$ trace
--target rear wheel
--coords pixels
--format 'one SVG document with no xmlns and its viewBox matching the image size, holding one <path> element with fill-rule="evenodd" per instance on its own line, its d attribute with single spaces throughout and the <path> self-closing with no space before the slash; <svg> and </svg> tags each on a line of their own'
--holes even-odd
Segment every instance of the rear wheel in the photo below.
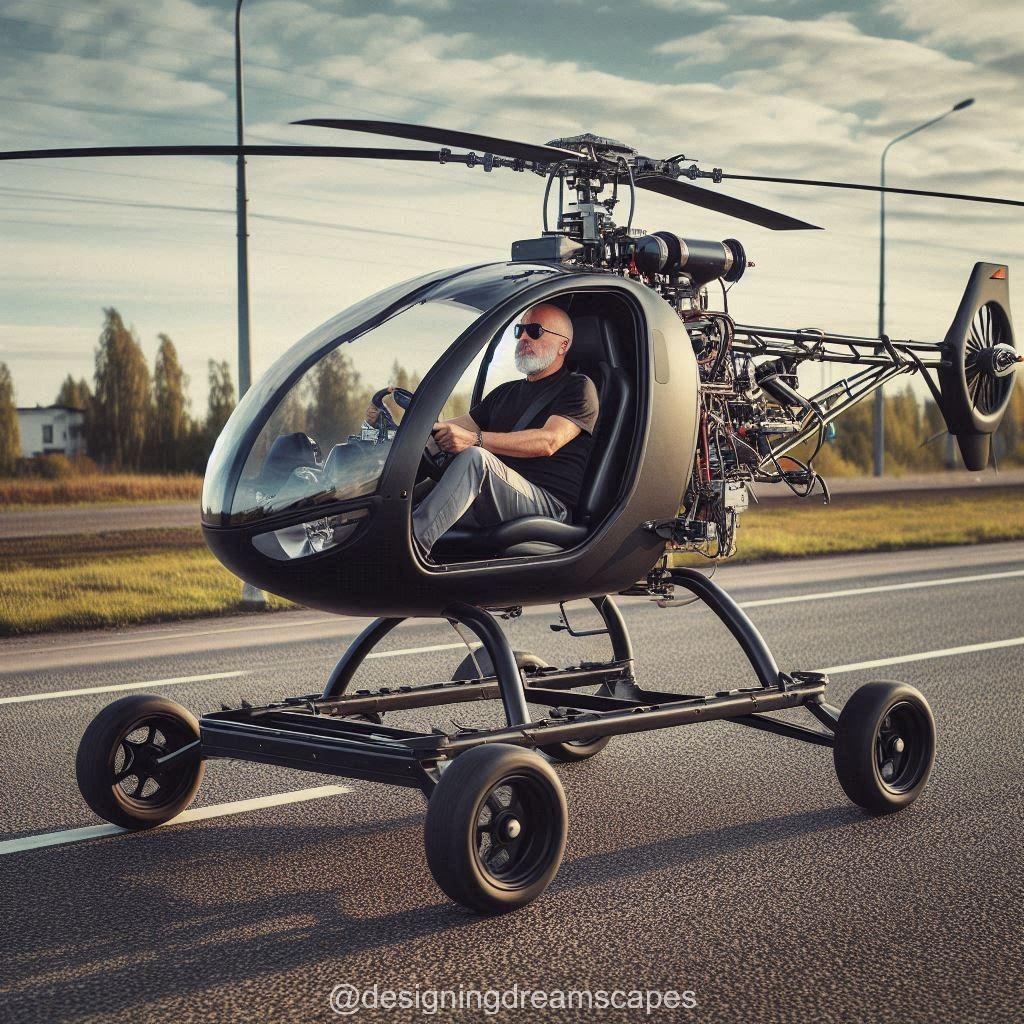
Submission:
<svg viewBox="0 0 1024 1024">
<path fill-rule="evenodd" d="M 916 800 L 926 786 L 934 760 L 935 746 L 935 729 L 933 717 L 927 701 L 917 689 L 904 683 L 879 681 L 867 684 L 856 690 L 841 712 L 835 731 L 834 758 L 837 775 L 842 788 L 853 802 L 874 812 L 891 812 L 907 806 Z"/>
<path fill-rule="evenodd" d="M 203 775 L 204 763 L 197 755 L 189 754 L 162 764 L 163 757 L 200 739 L 199 723 L 187 709 L 171 700 L 156 695 L 130 695 L 109 705 L 94 718 L 83 735 L 76 757 L 76 776 L 82 796 L 93 811 L 107 821 L 128 829 L 150 828 L 174 818 L 192 802 Z"/>
<path fill-rule="evenodd" d="M 582 740 L 548 744 L 537 748 L 559 763 L 570 763 L 586 760 L 600 752 L 608 743 L 611 738 L 607 736 L 589 740 Z M 453 674 L 453 680 L 473 679 L 494 674 L 493 662 L 485 650 L 480 650 L 466 656 Z M 529 698 L 530 670 L 550 667 L 547 662 L 531 652 L 514 651 L 517 665 L 524 672 L 527 689 L 527 701 Z"/>
<path fill-rule="evenodd" d="M 485 744 L 459 755 L 443 772 L 429 802 L 425 825 L 425 847 L 429 867 L 438 885 L 453 901 L 485 915 L 512 911 L 536 899 L 549 885 L 561 863 L 567 836 L 567 809 L 563 789 L 551 765 L 532 751 L 506 744 Z"/>
</svg>

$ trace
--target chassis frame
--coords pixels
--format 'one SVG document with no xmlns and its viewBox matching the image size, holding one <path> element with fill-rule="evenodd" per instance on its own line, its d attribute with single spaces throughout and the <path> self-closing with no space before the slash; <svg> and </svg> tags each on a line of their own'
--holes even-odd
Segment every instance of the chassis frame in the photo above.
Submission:
<svg viewBox="0 0 1024 1024">
<path fill-rule="evenodd" d="M 163 764 L 180 758 L 239 759 L 420 789 L 429 800 L 445 764 L 467 750 L 491 742 L 532 748 L 721 719 L 830 748 L 840 713 L 823 699 L 828 677 L 818 672 L 782 672 L 757 628 L 726 591 L 693 568 L 675 568 L 667 581 L 686 589 L 708 606 L 731 631 L 754 671 L 758 685 L 703 694 L 679 694 L 646 689 L 636 684 L 632 644 L 619 608 L 611 596 L 591 598 L 605 625 L 601 628 L 577 634 L 568 625 L 554 626 L 575 636 L 606 634 L 612 645 L 612 659 L 562 668 L 519 669 L 510 643 L 493 613 L 464 603 L 449 607 L 444 617 L 473 631 L 489 657 L 495 674 L 472 679 L 348 691 L 355 672 L 377 644 L 404 619 L 377 618 L 354 639 L 332 671 L 322 693 L 291 697 L 265 705 L 228 708 L 202 716 L 199 740 L 160 759 Z M 458 728 L 453 732 L 420 732 L 353 718 L 395 711 L 495 699 L 502 701 L 506 725 L 492 729 Z M 769 713 L 801 707 L 807 710 L 821 728 L 809 728 L 771 717 Z M 544 718 L 531 719 L 527 702 L 551 709 Z M 597 693 L 578 692 L 581 687 L 596 687 Z"/>
</svg>

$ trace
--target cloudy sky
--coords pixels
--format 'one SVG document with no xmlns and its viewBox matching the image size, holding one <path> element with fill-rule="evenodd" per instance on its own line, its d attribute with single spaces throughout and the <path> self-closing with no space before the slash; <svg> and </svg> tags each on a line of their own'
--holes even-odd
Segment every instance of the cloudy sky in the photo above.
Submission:
<svg viewBox="0 0 1024 1024">
<path fill-rule="evenodd" d="M 684 153 L 730 172 L 877 181 L 880 151 L 890 138 L 972 95 L 976 104 L 890 151 L 890 184 L 1024 198 L 1024 0 L 897 0 L 843 5 L 797 0 L 639 0 L 607 6 L 581 0 L 248 0 L 244 11 L 248 141 L 372 145 L 371 139 L 288 124 L 301 116 L 367 117 L 414 121 L 541 142 L 587 130 L 623 139 L 650 156 Z M 0 164 L 0 358 L 11 366 L 20 405 L 51 402 L 65 373 L 90 376 L 103 307 L 114 304 L 137 330 L 150 358 L 161 330 L 175 339 L 202 405 L 207 357 L 236 359 L 232 159 L 162 159 Z M 249 162 L 254 365 L 257 374 L 301 334 L 370 291 L 426 270 L 505 256 L 512 240 L 539 233 L 540 180 L 536 176 L 448 167 L 255 158 Z M 84 145 L 233 142 L 233 4 L 228 0 L 0 0 L 0 149 Z M 740 237 L 755 265 L 730 296 L 738 320 L 873 334 L 877 315 L 877 198 L 865 194 L 731 183 L 728 191 L 827 227 L 826 232 L 777 233 L 643 194 L 636 223 L 700 238 Z M 941 338 L 975 259 L 1011 263 L 1012 298 L 1022 302 L 1013 267 L 1024 255 L 1024 210 L 896 197 L 889 202 L 889 332 L 898 337 Z"/>
</svg>

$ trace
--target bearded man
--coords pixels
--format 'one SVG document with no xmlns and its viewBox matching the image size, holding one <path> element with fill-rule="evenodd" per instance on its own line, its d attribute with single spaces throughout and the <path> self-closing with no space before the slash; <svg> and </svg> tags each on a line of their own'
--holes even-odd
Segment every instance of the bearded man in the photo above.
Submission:
<svg viewBox="0 0 1024 1024">
<path fill-rule="evenodd" d="M 586 375 L 567 371 L 564 360 L 572 344 L 573 326 L 570 317 L 556 305 L 539 304 L 525 311 L 513 330 L 517 341 L 515 364 L 523 378 L 499 385 L 465 415 L 435 423 L 432 436 L 439 449 L 454 455 L 438 484 L 413 512 L 413 535 L 425 557 L 440 537 L 457 522 L 462 527 L 488 527 L 523 516 L 537 515 L 570 522 L 589 458 L 599 407 L 596 386 Z"/>
</svg>

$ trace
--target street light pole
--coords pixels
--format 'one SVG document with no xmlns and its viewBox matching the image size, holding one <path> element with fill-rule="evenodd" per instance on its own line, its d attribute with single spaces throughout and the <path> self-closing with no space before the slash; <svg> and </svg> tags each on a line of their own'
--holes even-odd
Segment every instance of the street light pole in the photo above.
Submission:
<svg viewBox="0 0 1024 1024">
<path fill-rule="evenodd" d="M 874 404 L 874 433 L 873 466 L 874 475 L 879 477 L 884 474 L 884 403 L 883 388 L 878 388 L 875 393 Z M 879 267 L 878 334 L 881 338 L 885 333 L 885 194 L 884 190 L 880 195 L 880 244 Z M 960 102 L 944 113 L 903 133 L 890 141 L 883 149 L 880 166 L 880 185 L 883 189 L 886 184 L 886 159 L 889 149 L 897 143 L 921 131 L 934 125 L 954 112 L 964 109 L 975 103 L 972 97 Z"/>
<path fill-rule="evenodd" d="M 250 305 L 248 270 L 248 245 L 246 167 L 244 156 L 240 150 L 236 157 L 237 275 L 238 361 L 238 379 L 239 401 L 245 395 L 251 384 Z M 241 11 L 243 0 L 236 0 L 235 19 L 236 144 L 241 148 L 244 144 L 244 110 L 241 31 Z M 260 589 L 243 580 L 242 605 L 249 609 L 263 609 L 267 607 L 266 597 Z"/>
<path fill-rule="evenodd" d="M 248 273 L 248 239 L 247 216 L 246 164 L 243 154 L 239 152 L 236 158 L 237 262 L 238 348 L 238 368 L 239 400 L 247 392 L 251 383 L 250 309 Z M 244 146 L 244 107 L 241 39 L 241 11 L 243 0 L 236 0 L 235 23 L 236 142 L 239 147 Z"/>
</svg>

